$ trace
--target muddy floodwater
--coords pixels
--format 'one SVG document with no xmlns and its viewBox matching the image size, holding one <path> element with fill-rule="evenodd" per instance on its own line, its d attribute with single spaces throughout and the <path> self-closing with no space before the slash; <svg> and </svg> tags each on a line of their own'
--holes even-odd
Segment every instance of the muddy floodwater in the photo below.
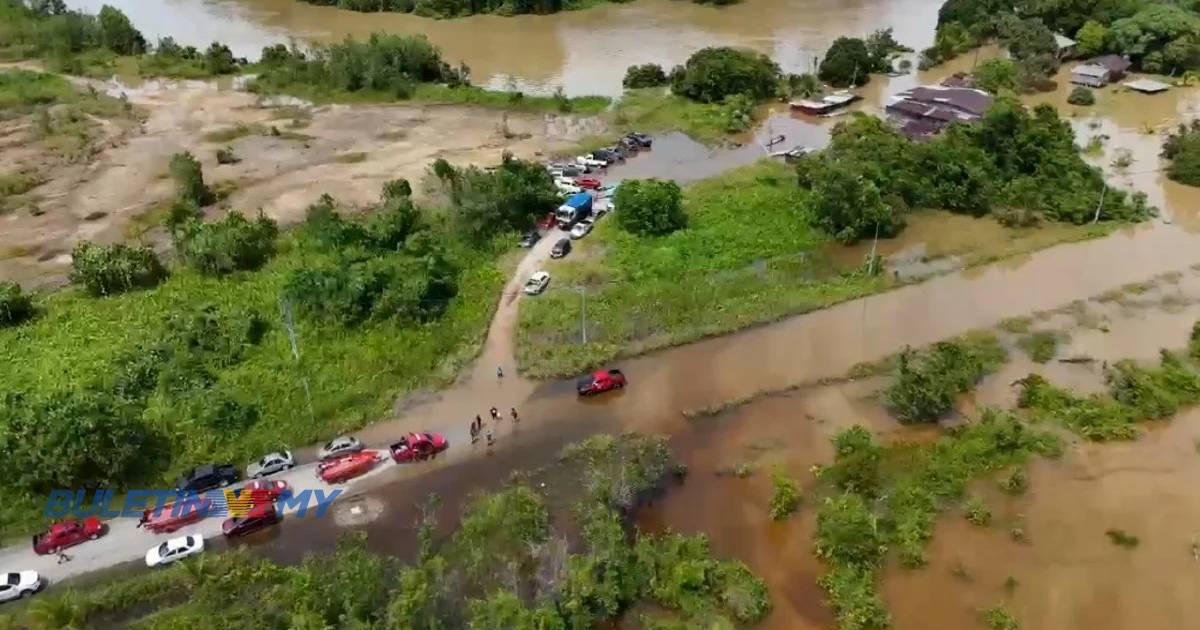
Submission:
<svg viewBox="0 0 1200 630">
<path fill-rule="evenodd" d="M 425 35 L 442 49 L 451 63 L 463 62 L 470 66 L 475 82 L 503 88 L 511 83 L 528 91 L 550 91 L 561 85 L 568 94 L 620 94 L 622 76 L 629 65 L 652 62 L 669 67 L 682 62 L 694 51 L 705 46 L 730 45 L 757 49 L 777 60 L 785 70 L 796 72 L 811 70 L 814 56 L 822 55 L 834 38 L 841 35 L 865 35 L 876 29 L 893 27 L 898 40 L 918 49 L 931 43 L 939 0 L 755 0 L 727 7 L 701 6 L 686 0 L 643 0 L 545 16 L 481 16 L 452 20 L 434 20 L 396 13 L 358 13 L 287 0 L 68 0 L 68 6 L 96 11 L 105 3 L 122 9 L 150 39 L 168 35 L 183 43 L 204 47 L 213 40 L 228 42 L 237 55 L 256 57 L 264 44 L 297 40 L 327 41 L 379 31 Z"/>
</svg>

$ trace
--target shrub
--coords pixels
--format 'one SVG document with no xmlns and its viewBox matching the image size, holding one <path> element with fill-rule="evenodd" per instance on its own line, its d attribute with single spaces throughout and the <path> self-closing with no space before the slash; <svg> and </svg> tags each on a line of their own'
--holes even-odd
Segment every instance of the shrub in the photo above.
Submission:
<svg viewBox="0 0 1200 630">
<path fill-rule="evenodd" d="M 983 622 L 992 630 L 1019 630 L 1020 626 L 1018 621 L 1000 605 L 995 605 L 982 612 Z"/>
<path fill-rule="evenodd" d="M 1059 421 L 1072 430 L 1091 440 L 1100 441 L 1136 439 L 1140 433 L 1129 410 L 1110 398 L 1094 395 L 1084 398 L 1079 398 L 1066 391 L 1053 386 L 1040 375 L 1032 374 L 1019 381 L 1018 407 L 1033 410 L 1037 415 Z"/>
<path fill-rule="evenodd" d="M 822 469 L 820 473 L 821 478 L 830 482 L 840 490 L 872 497 L 878 494 L 881 482 L 880 469 L 882 458 L 882 448 L 875 443 L 869 431 L 860 425 L 855 426 L 837 433 L 832 440 L 834 448 L 834 463 Z"/>
<path fill-rule="evenodd" d="M 875 572 L 869 568 L 854 565 L 834 567 L 831 571 L 818 578 L 818 585 L 827 593 L 829 605 L 833 608 L 840 630 L 883 630 L 890 627 L 891 621 L 887 609 L 875 588 Z"/>
<path fill-rule="evenodd" d="M 218 163 L 223 165 L 234 164 L 240 162 L 240 160 L 235 154 L 232 147 L 224 147 L 216 151 L 215 156 Z"/>
<path fill-rule="evenodd" d="M 213 201 L 213 194 L 205 184 L 201 165 L 190 152 L 183 152 L 172 155 L 169 166 L 169 171 L 176 185 L 177 201 L 200 207 L 207 205 Z"/>
<path fill-rule="evenodd" d="M 23 292 L 21 286 L 15 282 L 5 281 L 0 283 L 0 328 L 17 325 L 26 321 L 34 316 L 34 309 L 31 297 Z"/>
<path fill-rule="evenodd" d="M 237 70 L 237 62 L 231 50 L 228 46 L 214 41 L 205 52 L 203 59 L 206 71 L 213 75 L 231 74 Z"/>
<path fill-rule="evenodd" d="M 985 502 L 981 499 L 977 497 L 971 497 L 963 506 L 966 519 L 973 524 L 979 526 L 986 526 L 991 522 L 992 515 Z"/>
<path fill-rule="evenodd" d="M 1053 359 L 1057 353 L 1057 349 L 1065 334 L 1055 331 L 1037 331 L 1030 334 L 1023 336 L 1018 340 L 1017 345 L 1034 361 L 1038 363 L 1045 363 Z"/>
<path fill-rule="evenodd" d="M 994 94 L 998 94 L 1003 90 L 1015 90 L 1017 86 L 1017 66 L 1009 59 L 988 59 L 979 63 L 972 73 L 979 88 Z"/>
<path fill-rule="evenodd" d="M 1089 106 L 1094 105 L 1095 101 L 1094 93 L 1088 88 L 1081 86 L 1076 86 L 1068 96 L 1067 101 L 1070 104 L 1080 106 Z"/>
<path fill-rule="evenodd" d="M 403 178 L 386 182 L 383 188 L 382 196 L 385 201 L 395 198 L 412 196 L 412 190 L 411 185 L 407 179 Z"/>
<path fill-rule="evenodd" d="M 404 256 L 372 259 L 356 263 L 302 268 L 291 273 L 284 287 L 285 296 L 294 301 L 302 312 L 310 317 L 337 322 L 345 326 L 353 326 L 367 321 L 394 318 L 410 321 L 427 321 L 442 315 L 457 290 L 447 264 L 443 261 L 428 262 Z"/>
<path fill-rule="evenodd" d="M 180 242 L 185 258 L 190 266 L 207 275 L 223 275 L 237 271 L 258 269 L 275 253 L 275 241 L 278 231 L 276 222 L 262 214 L 252 223 L 239 212 L 233 211 L 220 221 L 205 223 L 194 219 L 185 224 Z"/>
<path fill-rule="evenodd" d="M 780 471 L 775 471 L 772 476 L 772 483 L 774 488 L 769 507 L 770 515 L 773 520 L 782 520 L 796 511 L 802 499 L 802 495 L 799 483 L 795 480 L 788 477 Z"/>
<path fill-rule="evenodd" d="M 1197 321 L 1192 328 L 1189 339 L 1189 353 L 1193 359 L 1200 360 L 1200 321 Z"/>
<path fill-rule="evenodd" d="M 651 63 L 629 66 L 623 80 L 623 85 L 625 88 L 632 89 L 656 87 L 662 86 L 667 84 L 668 78 L 662 67 L 657 64 Z"/>
<path fill-rule="evenodd" d="M 459 83 L 466 80 L 465 68 L 453 69 L 443 61 L 440 50 L 421 35 L 389 35 L 377 33 L 364 41 L 346 38 L 343 42 L 316 47 L 308 55 L 274 46 L 270 53 L 263 53 L 269 60 L 256 82 L 259 88 L 276 89 L 298 85 L 311 89 L 340 90 L 351 92 L 370 90 L 399 94 L 411 91 L 417 82 Z"/>
<path fill-rule="evenodd" d="M 722 102 L 728 95 L 745 94 L 757 101 L 772 96 L 775 92 L 780 73 L 779 67 L 764 54 L 727 47 L 708 47 L 700 50 L 690 56 L 685 65 L 676 67 L 671 74 L 672 92 L 700 102 L 711 103 Z"/>
<path fill-rule="evenodd" d="M 884 397 L 902 422 L 933 421 L 952 409 L 955 396 L 969 390 L 988 372 L 996 368 L 998 362 L 995 357 L 998 346 L 992 337 L 990 342 L 973 346 L 960 341 L 938 342 L 928 352 L 918 354 L 906 349 L 901 355 L 896 381 L 884 392 Z"/>
<path fill-rule="evenodd" d="M 1172 180 L 1191 186 L 1200 186 L 1200 121 L 1194 121 L 1189 125 L 1181 125 L 1165 139 L 1161 156 L 1171 161 L 1166 170 L 1168 175 Z"/>
<path fill-rule="evenodd" d="M 119 10 L 104 4 L 98 15 L 101 42 L 103 46 L 120 55 L 139 55 L 146 51 L 146 42 L 142 35 L 132 24 L 126 15 Z"/>
<path fill-rule="evenodd" d="M 1194 404 L 1200 400 L 1200 375 L 1192 371 L 1174 354 L 1162 351 L 1159 368 L 1142 367 L 1129 360 L 1118 361 L 1106 371 L 1106 380 L 1113 398 L 1132 412 L 1136 419 L 1161 419 L 1175 414 L 1181 407 Z"/>
<path fill-rule="evenodd" d="M 864 499 L 858 494 L 844 493 L 838 496 L 825 499 L 817 516 L 816 552 L 819 557 L 834 565 L 874 567 L 880 560 L 888 548 L 882 529 L 878 526 L 877 519 Z"/>
<path fill-rule="evenodd" d="M 614 203 L 621 209 L 616 215 L 618 223 L 623 229 L 631 233 L 643 236 L 658 236 L 665 235 L 686 227 L 687 218 L 682 206 L 682 193 L 680 187 L 675 182 L 667 180 L 649 179 L 645 180 L 625 180 L 617 190 Z"/>
<path fill-rule="evenodd" d="M 1119 529 L 1108 529 L 1105 533 L 1112 543 L 1119 546 L 1127 548 L 1134 548 L 1140 544 L 1140 539 L 1136 536 Z"/>
<path fill-rule="evenodd" d="M 1010 475 L 1003 479 L 1000 483 L 1001 488 L 1007 493 L 1015 495 L 1023 494 L 1027 491 L 1029 483 L 1026 475 L 1020 468 L 1013 471 Z"/>
<path fill-rule="evenodd" d="M 76 245 L 72 252 L 72 266 L 70 277 L 72 282 L 83 285 L 90 294 L 97 297 L 117 294 L 140 288 L 148 288 L 157 285 L 168 273 L 151 249 L 145 246 L 128 246 L 123 244 L 99 245 L 86 240 Z"/>
<path fill-rule="evenodd" d="M 535 162 L 518 159 L 505 151 L 500 167 L 487 171 L 472 166 L 464 169 L 455 169 L 443 161 L 434 163 L 433 170 L 441 180 L 449 183 L 451 188 L 451 216 L 456 231 L 469 242 L 481 243 L 503 232 L 529 229 L 537 219 L 552 211 L 562 202 L 551 177 L 542 165 Z"/>
</svg>

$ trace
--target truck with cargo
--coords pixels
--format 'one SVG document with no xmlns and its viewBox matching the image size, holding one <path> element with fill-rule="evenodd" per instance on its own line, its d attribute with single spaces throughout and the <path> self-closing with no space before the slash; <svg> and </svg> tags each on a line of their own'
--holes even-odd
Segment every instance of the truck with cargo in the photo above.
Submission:
<svg viewBox="0 0 1200 630">
<path fill-rule="evenodd" d="M 589 216 L 592 211 L 593 198 L 591 194 L 587 192 L 582 192 L 571 195 L 557 210 L 556 215 L 558 227 L 562 229 L 569 229 L 580 220 Z"/>
</svg>

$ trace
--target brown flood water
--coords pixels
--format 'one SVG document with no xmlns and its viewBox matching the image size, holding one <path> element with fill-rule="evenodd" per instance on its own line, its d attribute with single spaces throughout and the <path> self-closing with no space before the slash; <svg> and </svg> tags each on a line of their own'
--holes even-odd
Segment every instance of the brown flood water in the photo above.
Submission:
<svg viewBox="0 0 1200 630">
<path fill-rule="evenodd" d="M 698 5 L 685 0 L 643 0 L 545 16 L 481 16 L 452 20 L 433 20 L 397 13 L 358 13 L 287 0 L 174 0 L 169 3 L 143 0 L 68 0 L 68 6 L 96 11 L 105 3 L 122 9 L 150 39 L 169 35 L 181 42 L 204 47 L 213 40 L 228 42 L 239 56 L 257 57 L 263 45 L 293 39 L 327 41 L 376 32 L 424 34 L 442 49 L 451 63 L 464 62 L 471 68 L 476 83 L 498 87 L 514 84 L 527 91 L 552 91 L 559 85 L 570 95 L 591 94 L 619 95 L 624 71 L 629 65 L 652 62 L 668 67 L 682 62 L 694 51 L 705 46 L 730 45 L 759 49 L 793 72 L 810 70 L 813 57 L 822 55 L 834 38 L 841 35 L 865 35 L 876 29 L 892 27 L 898 39 L 919 50 L 931 43 L 939 0 L 754 0 L 722 8 Z"/>
</svg>

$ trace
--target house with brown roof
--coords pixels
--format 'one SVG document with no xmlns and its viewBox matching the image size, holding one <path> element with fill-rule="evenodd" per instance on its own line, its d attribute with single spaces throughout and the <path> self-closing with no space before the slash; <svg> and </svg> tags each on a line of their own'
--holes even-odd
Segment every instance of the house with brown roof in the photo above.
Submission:
<svg viewBox="0 0 1200 630">
<path fill-rule="evenodd" d="M 991 95 L 981 90 L 964 87 L 932 86 L 919 86 L 894 96 L 885 108 L 890 118 L 902 133 L 913 139 L 922 139 L 937 133 L 954 122 L 970 122 L 980 119 L 994 99 Z"/>
<path fill-rule="evenodd" d="M 1103 87 L 1124 77 L 1132 64 L 1127 58 L 1117 55 L 1106 55 L 1089 59 L 1086 63 L 1075 66 L 1071 70 L 1071 82 L 1077 84 L 1096 88 Z"/>
</svg>

